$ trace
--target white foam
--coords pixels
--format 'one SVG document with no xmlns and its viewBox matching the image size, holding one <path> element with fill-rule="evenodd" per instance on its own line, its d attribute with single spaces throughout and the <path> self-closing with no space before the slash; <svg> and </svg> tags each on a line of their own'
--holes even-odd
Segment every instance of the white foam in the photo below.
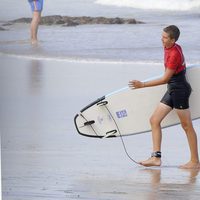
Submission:
<svg viewBox="0 0 200 200">
<path fill-rule="evenodd" d="M 113 0 L 96 0 L 95 3 L 105 5 L 109 5 L 121 7 L 129 7 L 143 9 L 152 9 L 169 10 L 186 11 L 200 8 L 200 0 Z"/>
<path fill-rule="evenodd" d="M 59 57 L 52 57 L 33 55 L 25 55 L 15 54 L 0 52 L 0 56 L 5 56 L 22 59 L 30 59 L 34 60 L 51 61 L 65 62 L 78 63 L 84 63 L 105 64 L 116 64 L 116 65 L 120 64 L 135 65 L 135 64 L 140 65 L 161 65 L 164 63 L 162 62 L 149 60 L 145 61 L 136 61 L 118 60 L 107 60 L 99 59 L 81 58 Z M 198 61 L 190 63 L 188 62 L 187 61 L 187 65 L 193 65 L 195 66 L 200 64 L 199 61 Z"/>
<path fill-rule="evenodd" d="M 158 65 L 162 64 L 162 62 L 152 61 L 135 61 L 117 60 L 105 60 L 101 59 L 79 58 L 59 57 L 51 57 L 35 55 L 24 55 L 16 54 L 6 53 L 0 52 L 0 56 L 7 56 L 16 58 L 37 60 L 50 61 L 63 61 L 75 63 L 87 63 L 104 64 L 142 64 Z"/>
</svg>

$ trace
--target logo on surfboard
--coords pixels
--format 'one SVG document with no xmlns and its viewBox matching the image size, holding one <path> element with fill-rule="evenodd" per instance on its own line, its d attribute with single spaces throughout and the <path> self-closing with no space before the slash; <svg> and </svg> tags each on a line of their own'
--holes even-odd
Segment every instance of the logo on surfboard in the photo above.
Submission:
<svg viewBox="0 0 200 200">
<path fill-rule="evenodd" d="M 128 116 L 127 112 L 124 108 L 124 110 L 121 110 L 116 112 L 117 118 L 123 118 Z"/>
</svg>

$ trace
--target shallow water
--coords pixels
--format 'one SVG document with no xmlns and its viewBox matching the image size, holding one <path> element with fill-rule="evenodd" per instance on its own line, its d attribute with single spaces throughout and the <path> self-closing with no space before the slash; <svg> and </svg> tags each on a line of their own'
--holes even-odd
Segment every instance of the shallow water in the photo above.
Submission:
<svg viewBox="0 0 200 200">
<path fill-rule="evenodd" d="M 199 42 L 199 34 L 200 30 L 199 21 L 199 14 L 198 9 L 187 9 L 184 11 L 177 10 L 173 11 L 162 9 L 158 10 L 148 9 L 138 9 L 131 7 L 126 7 L 108 6 L 94 3 L 98 1 L 90 0 L 84 1 L 84 6 L 82 0 L 75 0 L 77 1 L 68 0 L 63 3 L 63 0 L 59 0 L 56 6 L 51 2 L 45 2 L 43 16 L 50 15 L 88 16 L 119 17 L 134 18 L 146 24 L 128 25 L 86 25 L 73 27 L 51 26 L 40 26 L 39 32 L 38 36 L 41 44 L 39 48 L 30 48 L 29 41 L 29 25 L 19 24 L 8 26 L 3 26 L 7 31 L 0 31 L 0 51 L 9 54 L 25 55 L 35 57 L 41 56 L 45 58 L 57 58 L 79 60 L 86 60 L 127 61 L 161 62 L 163 61 L 163 50 L 161 42 L 161 36 L 163 28 L 171 24 L 177 25 L 181 31 L 181 35 L 178 43 L 183 47 L 184 53 L 187 63 L 199 63 L 199 55 L 200 47 Z M 7 7 L 9 10 L 0 10 L 0 25 L 4 24 L 6 21 L 22 17 L 31 17 L 30 8 L 26 1 L 20 1 L 17 6 L 8 1 L 3 0 L 3 7 Z M 21 14 L 21 8 L 24 8 L 24 12 Z"/>
</svg>

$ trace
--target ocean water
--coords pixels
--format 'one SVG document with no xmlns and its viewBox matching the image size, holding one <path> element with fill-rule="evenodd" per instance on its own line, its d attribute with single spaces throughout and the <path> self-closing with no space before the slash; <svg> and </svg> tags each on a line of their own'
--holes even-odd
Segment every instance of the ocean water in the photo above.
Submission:
<svg viewBox="0 0 200 200">
<path fill-rule="evenodd" d="M 87 25 L 74 27 L 50 26 L 41 26 L 39 30 L 39 37 L 41 44 L 38 48 L 31 48 L 28 41 L 29 37 L 29 26 L 21 24 L 6 27 L 7 31 L 0 31 L 0 52 L 8 54 L 38 57 L 78 60 L 102 60 L 118 62 L 120 61 L 149 62 L 162 62 L 163 58 L 163 54 L 161 42 L 161 34 L 164 27 L 171 24 L 177 25 L 181 31 L 181 36 L 179 42 L 183 48 L 187 63 L 198 63 L 200 46 L 199 42 L 199 34 L 200 30 L 199 21 L 200 21 L 199 12 L 200 0 L 168 1 L 166 0 L 162 1 L 144 0 L 140 1 L 128 0 L 121 1 L 103 0 L 57 0 L 56 6 L 53 1 L 45 0 L 43 15 L 56 15 L 83 16 L 125 17 L 128 18 L 134 18 L 145 23 L 136 25 Z M 22 17 L 31 17 L 29 5 L 26 1 L 19 1 L 17 5 L 13 4 L 13 0 L 1 0 L 0 21 L 3 22 Z M 23 12 L 20 11 L 23 7 Z"/>
</svg>

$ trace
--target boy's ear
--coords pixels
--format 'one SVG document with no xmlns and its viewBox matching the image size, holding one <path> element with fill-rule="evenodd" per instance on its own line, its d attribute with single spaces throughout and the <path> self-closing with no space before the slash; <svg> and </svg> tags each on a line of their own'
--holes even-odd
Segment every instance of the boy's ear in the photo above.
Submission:
<svg viewBox="0 0 200 200">
<path fill-rule="evenodd" d="M 172 42 L 173 43 L 177 42 L 176 41 L 173 37 Z"/>
</svg>

